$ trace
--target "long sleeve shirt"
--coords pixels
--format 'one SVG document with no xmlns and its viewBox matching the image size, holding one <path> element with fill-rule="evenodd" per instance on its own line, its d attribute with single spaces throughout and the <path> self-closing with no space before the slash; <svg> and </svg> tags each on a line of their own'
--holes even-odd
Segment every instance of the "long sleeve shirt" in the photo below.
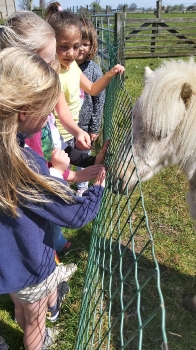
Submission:
<svg viewBox="0 0 196 350">
<path fill-rule="evenodd" d="M 92 96 L 84 92 L 84 100 L 81 108 L 79 114 L 79 119 L 78 126 L 85 131 L 89 133 L 95 134 L 99 134 L 99 132 L 101 121 L 103 110 L 105 99 L 105 90 L 96 96 Z M 82 64 L 79 67 L 85 76 L 92 82 L 95 82 L 103 76 L 100 66 L 90 59 L 90 61 L 86 61 Z"/>
<path fill-rule="evenodd" d="M 67 203 L 59 197 L 50 195 L 51 202 L 34 203 L 30 202 L 26 206 L 18 206 L 19 217 L 13 218 L 1 213 L 0 219 L 0 294 L 4 294 L 18 291 L 30 285 L 40 283 L 50 275 L 55 269 L 53 238 L 51 222 L 63 227 L 72 228 L 81 228 L 94 218 L 98 212 L 103 191 L 103 187 L 99 186 L 93 186 L 81 197 L 75 197 L 75 203 Z M 36 171 L 46 176 L 51 177 L 49 170 L 44 159 L 30 148 L 23 148 L 28 164 Z M 58 179 L 57 180 L 66 184 L 64 180 Z"/>
</svg>

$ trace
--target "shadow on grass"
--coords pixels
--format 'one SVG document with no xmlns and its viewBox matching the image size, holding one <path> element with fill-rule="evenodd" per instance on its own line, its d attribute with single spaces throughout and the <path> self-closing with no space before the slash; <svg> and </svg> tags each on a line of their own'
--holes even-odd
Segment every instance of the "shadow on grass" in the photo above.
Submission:
<svg viewBox="0 0 196 350">
<path fill-rule="evenodd" d="M 137 306 L 136 298 L 130 303 L 131 297 L 136 293 L 135 280 L 135 273 L 133 268 L 127 275 L 127 272 L 133 264 L 133 254 L 131 248 L 120 243 L 120 249 L 123 256 L 120 277 L 119 254 L 119 246 L 114 242 L 105 241 L 100 238 L 99 253 L 103 251 L 103 247 L 106 247 L 105 262 L 103 266 L 97 265 L 97 254 L 94 254 L 94 263 L 99 272 L 98 283 L 92 279 L 88 289 L 94 285 L 98 292 L 98 296 L 99 300 L 94 302 L 91 306 L 95 307 L 96 319 L 97 325 L 95 330 L 94 343 L 91 348 L 86 337 L 85 339 L 86 345 L 80 348 L 82 350 L 91 349 L 96 350 L 101 349 L 105 350 L 108 342 L 108 332 L 110 327 L 110 342 L 109 349 L 114 350 L 121 350 L 121 340 L 127 341 L 126 350 L 134 350 L 138 349 L 138 334 L 130 343 L 129 340 L 131 336 L 138 327 Z M 192 350 L 196 348 L 196 337 L 195 326 L 196 314 L 190 313 L 182 308 L 181 303 L 183 293 L 196 293 L 196 278 L 187 274 L 183 274 L 176 270 L 163 264 L 159 264 L 161 275 L 161 286 L 165 301 L 166 313 L 166 327 L 168 339 L 169 349 L 176 350 L 182 350 L 187 349 Z M 58 350 L 71 350 L 75 349 L 76 338 L 77 331 L 79 336 L 84 336 L 78 328 L 79 315 L 84 286 L 88 253 L 91 239 L 91 225 L 89 224 L 83 229 L 76 231 L 71 230 L 66 232 L 65 236 L 72 241 L 72 249 L 68 252 L 64 254 L 60 254 L 61 261 L 65 263 L 73 262 L 78 265 L 78 270 L 69 282 L 71 290 L 70 294 L 66 299 L 62 307 L 62 312 L 57 327 L 60 327 L 61 331 L 58 341 Z M 4 295 L 0 297 L 0 315 L 0 335 L 4 337 L 11 350 L 23 350 L 22 333 L 13 320 L 13 304 L 9 297 Z M 155 308 L 160 305 L 160 301 L 157 291 L 157 282 L 155 273 L 147 284 L 143 289 L 141 293 L 141 304 L 140 309 L 143 323 Z M 156 350 L 160 350 L 162 342 L 161 325 L 161 316 L 160 313 L 146 325 L 143 331 L 143 336 L 142 349 Z M 138 279 L 140 284 L 142 284 L 154 268 L 154 263 L 144 255 L 138 260 Z M 93 313 L 89 306 L 86 305 L 86 314 Z M 124 277 L 122 299 L 119 292 L 122 291 L 122 275 Z M 112 261 L 110 261 L 109 255 L 109 251 L 112 251 Z M 111 309 L 110 322 L 108 322 L 109 309 Z M 100 299 L 102 304 L 102 315 L 100 312 Z M 123 316 L 121 318 L 122 308 L 122 304 L 124 308 Z M 112 270 L 112 280 L 110 280 L 111 274 L 108 270 Z M 90 336 L 91 324 L 90 325 L 88 337 Z"/>
<path fill-rule="evenodd" d="M 131 249 L 122 244 L 120 246 L 121 253 L 123 253 L 121 272 L 120 277 L 119 252 L 119 247 L 116 243 L 109 244 L 109 240 L 102 241 L 99 246 L 99 251 L 95 252 L 94 256 L 93 263 L 99 271 L 99 275 L 98 280 L 89 279 L 89 285 L 85 285 L 89 291 L 94 283 L 95 288 L 92 291 L 91 300 L 97 292 L 98 300 L 91 304 L 92 311 L 89 305 L 85 305 L 86 309 L 84 313 L 91 314 L 88 325 L 84 323 L 83 327 L 88 330 L 88 336 L 79 333 L 83 330 L 78 328 L 78 322 L 81 302 L 83 294 L 84 282 L 88 251 L 91 238 L 91 227 L 89 226 L 81 230 L 75 231 L 72 237 L 69 236 L 73 243 L 73 250 L 61 257 L 64 263 L 71 261 L 78 264 L 78 270 L 70 281 L 71 293 L 64 305 L 60 323 L 66 331 L 61 334 L 62 345 L 58 349 L 74 350 L 77 331 L 79 336 L 85 338 L 84 346 L 80 349 L 107 349 L 108 333 L 110 327 L 110 344 L 109 348 L 117 350 L 121 349 L 121 340 L 128 344 L 123 348 L 129 350 L 134 350 L 138 349 L 138 332 L 134 339 L 129 342 L 130 337 L 136 330 L 138 326 L 137 305 L 137 298 L 130 303 L 131 298 L 136 292 L 134 267 L 126 276 L 127 272 L 133 264 L 133 254 Z M 196 337 L 195 326 L 196 314 L 186 311 L 181 305 L 182 299 L 182 295 L 188 293 L 196 293 L 196 277 L 181 273 L 173 268 L 163 264 L 159 264 L 161 276 L 161 286 L 165 302 L 166 314 L 166 328 L 168 339 L 169 348 L 173 350 L 196 349 Z M 142 322 L 144 322 L 154 310 L 160 306 L 160 301 L 157 289 L 157 285 L 156 272 L 149 281 L 141 292 L 141 302 L 140 309 Z M 143 328 L 143 339 L 142 344 L 144 349 L 159 350 L 162 343 L 161 320 L 161 307 L 159 313 Z M 144 255 L 138 260 L 138 280 L 141 286 L 155 268 L 154 262 Z M 92 323 L 93 313 L 96 313 L 96 320 L 97 324 L 94 333 L 97 333 L 94 338 L 94 344 L 91 346 L 87 339 L 91 337 L 90 331 Z M 102 260 L 103 246 L 104 247 L 105 262 L 103 267 L 99 266 Z M 96 266 L 98 253 L 102 255 L 99 259 L 99 264 Z M 110 320 L 108 323 L 108 313 L 111 309 Z M 112 262 L 108 259 L 112 250 Z M 87 279 L 91 272 L 87 271 Z M 122 314 L 122 304 L 124 309 L 123 317 Z M 110 271 L 108 270 L 112 271 L 112 280 Z M 122 284 L 122 275 L 124 279 Z"/>
</svg>

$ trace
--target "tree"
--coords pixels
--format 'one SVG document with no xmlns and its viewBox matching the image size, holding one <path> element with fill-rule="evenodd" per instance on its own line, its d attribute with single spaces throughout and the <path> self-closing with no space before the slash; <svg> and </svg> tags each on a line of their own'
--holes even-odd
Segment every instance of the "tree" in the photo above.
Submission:
<svg viewBox="0 0 196 350">
<path fill-rule="evenodd" d="M 134 3 L 133 3 L 127 8 L 131 11 L 133 11 L 137 10 L 137 5 Z"/>
<path fill-rule="evenodd" d="M 94 1 L 90 4 L 91 11 L 92 10 L 96 11 L 94 12 L 96 13 L 101 12 L 102 9 L 100 5 L 100 0 L 96 0 Z"/>
<path fill-rule="evenodd" d="M 123 4 L 119 4 L 117 8 L 120 12 L 122 10 L 124 5 Z"/>
<path fill-rule="evenodd" d="M 28 10 L 32 11 L 32 6 L 33 0 L 20 0 L 19 3 L 19 8 L 22 10 Z"/>
</svg>

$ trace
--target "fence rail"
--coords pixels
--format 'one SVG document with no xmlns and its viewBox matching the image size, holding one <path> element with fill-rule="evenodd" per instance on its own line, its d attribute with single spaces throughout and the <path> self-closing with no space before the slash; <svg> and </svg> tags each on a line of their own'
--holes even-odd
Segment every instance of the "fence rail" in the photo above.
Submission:
<svg viewBox="0 0 196 350">
<path fill-rule="evenodd" d="M 120 44 L 117 56 L 118 61 L 123 64 L 125 59 L 135 58 L 156 57 L 167 57 L 190 56 L 196 56 L 196 17 L 186 18 L 127 18 L 126 13 L 122 12 L 118 12 L 113 14 L 96 14 L 91 17 L 97 30 L 99 47 L 98 53 L 101 58 L 103 63 L 109 60 L 105 47 L 106 45 L 106 41 L 111 37 L 114 42 Z"/>
</svg>

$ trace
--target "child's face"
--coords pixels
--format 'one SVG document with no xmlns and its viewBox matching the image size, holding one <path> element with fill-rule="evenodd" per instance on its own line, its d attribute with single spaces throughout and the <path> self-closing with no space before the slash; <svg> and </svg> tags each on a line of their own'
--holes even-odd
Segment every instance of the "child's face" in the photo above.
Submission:
<svg viewBox="0 0 196 350">
<path fill-rule="evenodd" d="M 89 54 L 91 49 L 91 45 L 90 41 L 86 39 L 82 39 L 81 42 L 81 44 L 79 50 L 78 56 L 76 60 L 79 65 L 80 65 L 84 62 L 85 62 Z"/>
<path fill-rule="evenodd" d="M 65 69 L 69 69 L 69 67 L 73 61 L 77 59 L 79 51 L 81 40 L 81 34 L 80 30 L 74 27 L 70 27 L 70 29 L 65 31 L 65 32 L 58 35 L 57 36 L 56 41 L 57 39 L 57 45 L 56 50 L 61 67 Z"/>
<path fill-rule="evenodd" d="M 41 49 L 37 52 L 42 59 L 47 63 L 50 64 L 55 60 L 56 48 L 56 40 L 55 38 L 51 38 L 47 43 L 47 44 L 48 45 Z"/>
<path fill-rule="evenodd" d="M 28 138 L 32 137 L 33 135 L 37 133 L 43 128 L 46 126 L 48 120 L 48 116 L 44 117 L 36 116 L 30 116 L 26 113 L 25 112 L 26 108 L 23 108 L 19 114 L 19 120 L 18 131 L 27 135 Z"/>
</svg>

